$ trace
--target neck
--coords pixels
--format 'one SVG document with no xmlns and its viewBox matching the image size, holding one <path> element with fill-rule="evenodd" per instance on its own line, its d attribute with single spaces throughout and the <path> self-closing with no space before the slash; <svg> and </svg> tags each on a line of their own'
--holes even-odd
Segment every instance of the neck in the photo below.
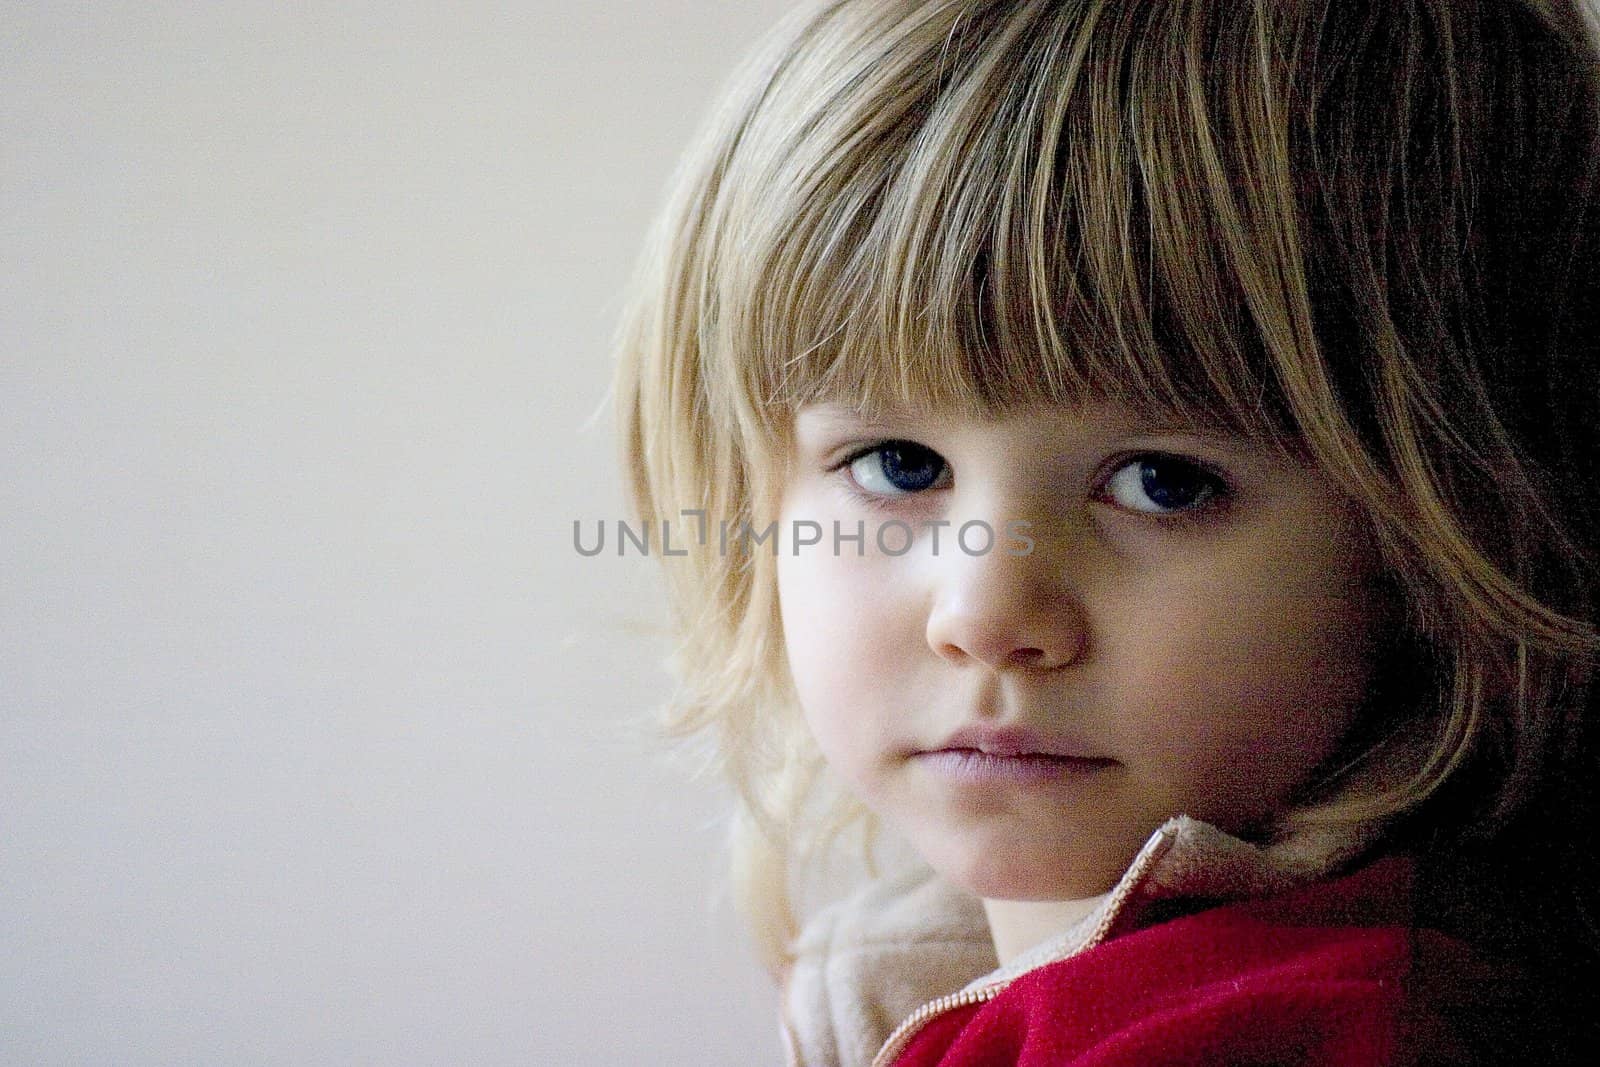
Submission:
<svg viewBox="0 0 1600 1067">
<path fill-rule="evenodd" d="M 983 903 L 999 962 L 1005 966 L 1023 952 L 1067 930 L 1085 918 L 1108 894 L 1076 900 L 1020 901 L 984 899 Z"/>
</svg>

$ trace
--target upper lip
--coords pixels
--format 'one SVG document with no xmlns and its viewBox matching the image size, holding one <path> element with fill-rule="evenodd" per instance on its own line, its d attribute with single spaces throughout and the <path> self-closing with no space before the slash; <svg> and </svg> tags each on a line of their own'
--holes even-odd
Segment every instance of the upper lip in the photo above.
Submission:
<svg viewBox="0 0 1600 1067">
<path fill-rule="evenodd" d="M 1109 758 L 1097 754 L 1078 738 L 1058 733 L 1049 733 L 1021 727 L 966 726 L 956 731 L 937 746 L 923 751 L 972 750 L 999 757 L 1040 756 L 1113 762 Z"/>
</svg>

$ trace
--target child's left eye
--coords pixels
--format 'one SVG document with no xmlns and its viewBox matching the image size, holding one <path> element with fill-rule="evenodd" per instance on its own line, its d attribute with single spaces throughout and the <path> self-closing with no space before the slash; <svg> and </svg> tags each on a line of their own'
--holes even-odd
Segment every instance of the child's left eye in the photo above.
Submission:
<svg viewBox="0 0 1600 1067">
<path fill-rule="evenodd" d="M 1137 457 L 1118 468 L 1105 483 L 1105 494 L 1118 506 L 1133 511 L 1159 515 L 1193 512 L 1227 493 L 1228 488 L 1220 478 L 1194 463 L 1174 456 L 1151 454 Z"/>
<path fill-rule="evenodd" d="M 908 441 L 890 441 L 858 454 L 847 461 L 851 477 L 863 491 L 876 496 L 903 496 L 941 487 L 949 481 L 949 467 L 942 457 L 932 450 Z"/>
</svg>

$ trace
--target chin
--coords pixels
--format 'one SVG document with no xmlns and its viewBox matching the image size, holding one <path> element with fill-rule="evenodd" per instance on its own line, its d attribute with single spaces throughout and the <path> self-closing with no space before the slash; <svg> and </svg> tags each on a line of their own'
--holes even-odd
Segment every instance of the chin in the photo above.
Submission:
<svg viewBox="0 0 1600 1067">
<path fill-rule="evenodd" d="M 1108 892 L 1121 877 L 1132 857 L 1097 863 L 1085 863 L 1086 856 L 1069 852 L 1048 854 L 1012 847 L 979 849 L 967 853 L 927 857 L 930 863 L 943 877 L 983 899 L 1018 901 L 1045 901 L 1085 899 Z"/>
</svg>

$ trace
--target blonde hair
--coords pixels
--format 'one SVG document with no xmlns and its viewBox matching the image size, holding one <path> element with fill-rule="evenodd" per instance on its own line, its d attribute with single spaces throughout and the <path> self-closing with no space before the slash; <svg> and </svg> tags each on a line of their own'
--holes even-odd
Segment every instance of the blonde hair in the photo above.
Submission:
<svg viewBox="0 0 1600 1067">
<path fill-rule="evenodd" d="M 686 159 L 644 256 L 621 336 L 617 401 L 636 511 L 652 527 L 692 509 L 736 529 L 774 520 L 793 411 L 813 399 L 929 404 L 982 415 L 1032 403 L 1110 402 L 1149 415 L 1271 440 L 1321 467 L 1363 507 L 1409 617 L 1382 709 L 1278 832 L 1284 841 L 1322 826 L 1371 827 L 1424 811 L 1430 832 L 1494 836 L 1560 781 L 1578 781 L 1591 730 L 1600 503 L 1580 496 L 1597 489 L 1600 148 L 1600 83 L 1592 27 L 1571 3 L 1500 0 L 1246 0 L 1239 2 L 835 0 L 796 13 L 742 69 Z M 741 802 L 733 855 L 738 891 L 773 968 L 782 969 L 793 928 L 790 874 L 858 812 L 828 787 L 788 682 L 770 553 L 719 551 L 716 537 L 666 568 L 680 683 L 668 719 L 678 732 L 711 731 Z"/>
</svg>

